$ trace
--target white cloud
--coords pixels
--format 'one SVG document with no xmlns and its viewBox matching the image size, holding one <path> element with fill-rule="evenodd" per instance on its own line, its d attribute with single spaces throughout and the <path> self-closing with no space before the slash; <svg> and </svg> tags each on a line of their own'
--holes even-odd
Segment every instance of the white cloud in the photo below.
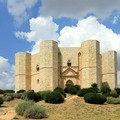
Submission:
<svg viewBox="0 0 120 120">
<path fill-rule="evenodd" d="M 16 22 L 20 24 L 24 22 L 24 20 L 25 22 L 27 18 L 28 20 L 29 14 L 28 16 L 28 11 L 34 6 L 37 1 L 38 0 L 7 0 L 7 5 L 8 11 L 14 18 Z"/>
<path fill-rule="evenodd" d="M 38 45 L 39 47 L 39 42 L 43 40 L 57 40 L 59 36 L 58 32 L 57 34 L 58 26 L 55 22 L 54 24 L 52 17 L 48 17 L 44 18 L 42 17 L 38 17 L 36 18 L 32 18 L 30 21 L 30 32 L 17 32 L 15 33 L 17 37 L 24 39 L 27 39 L 27 41 L 32 42 L 32 41 L 35 42 L 35 46 L 33 46 L 33 48 L 32 52 L 34 52 L 34 53 L 38 51 L 37 47 L 38 48 L 39 48 Z"/>
<path fill-rule="evenodd" d="M 116 10 L 116 11 L 120 11 L 120 0 L 115 0 L 117 1 L 111 0 L 49 0 L 51 1 L 46 0 L 42 0 L 42 6 L 40 8 L 40 14 L 46 16 L 63 17 L 68 17 L 75 18 L 80 19 L 78 18 L 83 18 L 86 14 L 93 13 L 97 16 L 101 18 L 105 18 L 109 16 L 112 12 Z"/>
<path fill-rule="evenodd" d="M 114 16 L 112 23 L 115 24 L 117 24 L 120 19 L 120 16 Z"/>
<path fill-rule="evenodd" d="M 9 64 L 8 60 L 0 56 L 0 89 L 14 89 L 14 66 Z"/>
</svg>

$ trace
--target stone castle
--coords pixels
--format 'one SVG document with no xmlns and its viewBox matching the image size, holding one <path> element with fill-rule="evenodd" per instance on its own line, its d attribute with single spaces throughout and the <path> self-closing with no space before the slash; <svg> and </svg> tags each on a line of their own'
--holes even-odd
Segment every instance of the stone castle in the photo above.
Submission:
<svg viewBox="0 0 120 120">
<path fill-rule="evenodd" d="M 36 91 L 52 90 L 58 86 L 64 88 L 65 86 L 74 85 L 79 85 L 83 88 L 90 87 L 92 83 L 97 83 L 100 88 L 102 84 L 109 85 L 111 89 L 115 88 L 117 84 L 117 53 L 114 51 L 110 51 L 100 54 L 100 47 L 99 42 L 95 40 L 91 40 L 85 41 L 81 44 L 81 47 L 58 47 L 58 43 L 55 41 L 49 40 L 45 40 L 47 41 L 42 41 L 40 44 L 40 52 L 36 54 L 32 55 L 30 53 L 22 52 L 16 53 L 15 58 L 15 91 L 17 91 L 21 89 L 28 90 L 32 89 Z"/>
</svg>

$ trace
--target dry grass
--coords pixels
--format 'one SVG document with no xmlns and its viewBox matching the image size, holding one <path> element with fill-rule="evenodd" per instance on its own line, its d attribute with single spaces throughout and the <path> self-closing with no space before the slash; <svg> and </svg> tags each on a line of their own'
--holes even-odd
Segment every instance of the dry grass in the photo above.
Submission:
<svg viewBox="0 0 120 120">
<path fill-rule="evenodd" d="M 37 104 L 41 105 L 45 107 L 46 107 L 47 111 L 49 115 L 49 117 L 44 119 L 45 120 L 120 120 L 120 105 L 104 104 L 106 105 L 96 105 L 88 104 L 84 102 L 83 98 L 81 98 L 77 96 L 68 96 L 65 102 L 61 104 L 50 104 L 46 103 L 43 101 L 38 102 Z M 16 98 L 16 100 L 9 102 L 5 102 L 3 105 L 7 107 L 0 107 L 0 113 L 3 113 L 1 112 L 4 108 L 5 109 L 7 110 L 11 108 L 14 114 L 14 116 L 12 118 L 15 116 L 16 116 L 15 113 L 14 108 L 17 104 L 18 103 L 22 101 L 23 100 L 17 100 Z M 32 120 L 30 119 L 26 119 L 22 117 L 18 116 L 19 120 Z M 11 120 L 9 116 L 9 119 L 0 119 L 1 120 Z M 6 115 L 7 117 L 7 112 Z"/>
</svg>

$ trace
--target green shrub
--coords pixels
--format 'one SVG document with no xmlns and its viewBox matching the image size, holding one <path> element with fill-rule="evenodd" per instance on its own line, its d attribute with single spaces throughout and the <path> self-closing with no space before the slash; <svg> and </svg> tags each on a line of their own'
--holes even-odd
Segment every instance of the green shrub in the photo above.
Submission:
<svg viewBox="0 0 120 120">
<path fill-rule="evenodd" d="M 63 103 L 64 102 L 64 98 L 61 94 L 61 93 L 54 91 L 50 93 L 47 93 L 45 96 L 45 102 L 50 103 L 56 104 L 59 103 Z"/>
<path fill-rule="evenodd" d="M 4 102 L 5 101 L 9 101 L 14 100 L 14 98 L 13 93 L 5 93 L 3 97 Z"/>
<path fill-rule="evenodd" d="M 4 93 L 15 93 L 15 91 L 13 90 L 4 90 Z"/>
<path fill-rule="evenodd" d="M 41 95 L 37 93 L 36 93 L 33 91 L 29 90 L 29 91 L 23 93 L 22 95 L 22 99 L 27 100 L 32 100 L 36 102 L 39 102 L 37 101 L 41 100 Z"/>
<path fill-rule="evenodd" d="M 2 105 L 4 101 L 3 100 L 0 96 L 0 105 Z"/>
<path fill-rule="evenodd" d="M 17 114 L 20 115 L 24 115 L 25 110 L 28 109 L 33 105 L 34 105 L 34 102 L 32 101 L 25 101 L 23 102 L 18 104 L 15 109 Z"/>
<path fill-rule="evenodd" d="M 33 104 L 30 108 L 25 110 L 24 115 L 26 118 L 38 119 L 42 118 L 46 118 L 47 116 L 45 108 L 41 106 L 34 105 Z"/>
<path fill-rule="evenodd" d="M 80 91 L 78 91 L 77 95 L 81 97 L 82 97 L 87 93 L 96 93 L 96 91 L 92 88 L 85 88 L 81 89 Z"/>
<path fill-rule="evenodd" d="M 110 104 L 120 104 L 120 97 L 116 98 L 112 97 L 107 97 L 107 103 Z"/>
<path fill-rule="evenodd" d="M 0 89 L 0 94 L 4 94 L 4 91 Z"/>
<path fill-rule="evenodd" d="M 120 88 L 115 88 L 115 89 L 118 95 L 119 94 L 120 96 Z"/>
<path fill-rule="evenodd" d="M 24 93 L 14 93 L 13 96 L 14 98 L 21 99 L 22 98 L 22 94 Z"/>
<path fill-rule="evenodd" d="M 78 85 L 74 85 L 74 88 L 78 91 L 82 88 Z"/>
<path fill-rule="evenodd" d="M 66 93 L 65 92 L 62 88 L 58 87 L 53 90 L 60 93 L 65 97 L 66 97 Z"/>
<path fill-rule="evenodd" d="M 110 92 L 110 96 L 115 98 L 119 97 L 119 93 L 118 95 L 117 92 L 115 90 Z"/>
<path fill-rule="evenodd" d="M 96 83 L 92 83 L 94 84 L 91 84 L 92 89 L 97 92 L 99 91 L 98 86 Z"/>
<path fill-rule="evenodd" d="M 26 91 L 22 89 L 18 91 L 16 92 L 18 93 L 22 93 Z"/>
<path fill-rule="evenodd" d="M 84 98 L 85 102 L 93 104 L 104 104 L 106 101 L 107 100 L 106 97 L 97 93 L 89 93 L 85 94 Z"/>
<path fill-rule="evenodd" d="M 46 94 L 52 92 L 50 91 L 38 91 L 40 92 L 36 92 L 41 96 L 41 100 L 44 100 Z"/>
<path fill-rule="evenodd" d="M 69 93 L 69 87 L 71 86 L 66 86 L 64 89 L 65 92 L 68 93 Z"/>
<path fill-rule="evenodd" d="M 111 90 L 109 86 L 102 86 L 101 89 L 102 94 L 110 93 Z"/>
</svg>

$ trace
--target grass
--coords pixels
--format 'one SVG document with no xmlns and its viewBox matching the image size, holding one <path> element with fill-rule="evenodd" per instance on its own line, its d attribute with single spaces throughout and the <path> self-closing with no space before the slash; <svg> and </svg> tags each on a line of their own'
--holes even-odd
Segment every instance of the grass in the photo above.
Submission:
<svg viewBox="0 0 120 120">
<path fill-rule="evenodd" d="M 43 101 L 39 101 L 41 102 L 35 103 L 44 106 L 46 108 L 49 115 L 49 117 L 48 118 L 44 118 L 44 120 L 120 120 L 120 105 L 107 104 L 101 105 L 95 105 L 89 104 L 84 102 L 83 98 L 76 96 L 70 96 L 72 95 L 68 96 L 67 97 L 64 103 L 60 104 L 52 104 L 46 103 Z M 13 108 L 17 105 L 17 103 L 21 102 L 22 100 L 15 99 L 15 100 L 8 102 L 6 102 L 2 105 L 5 106 Z M 21 120 L 28 120 L 30 119 L 26 119 L 20 116 L 15 116 Z M 2 109 L 1 107 L 0 109 Z M 34 120 L 33 118 L 32 120 Z"/>
</svg>

